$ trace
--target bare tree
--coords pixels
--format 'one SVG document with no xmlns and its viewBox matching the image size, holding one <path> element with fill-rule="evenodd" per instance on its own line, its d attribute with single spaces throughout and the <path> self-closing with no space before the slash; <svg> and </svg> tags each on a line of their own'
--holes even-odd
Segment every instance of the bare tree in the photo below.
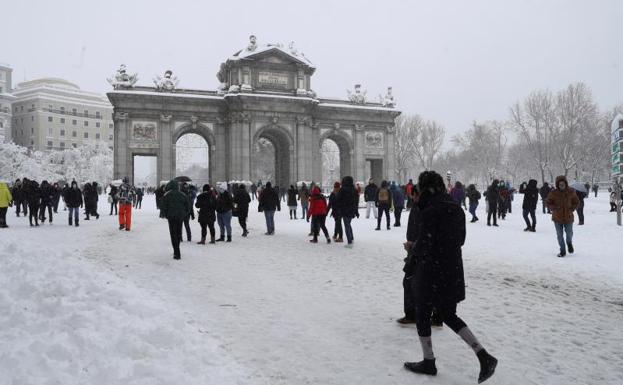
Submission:
<svg viewBox="0 0 623 385">
<path fill-rule="evenodd" d="M 519 134 L 520 138 L 525 144 L 526 149 L 531 155 L 534 163 L 541 176 L 541 182 L 545 182 L 545 176 L 546 172 L 551 166 L 552 146 L 554 141 L 553 136 L 556 124 L 556 113 L 554 97 L 549 90 L 532 92 L 522 103 L 517 102 L 510 110 L 510 126 Z"/>
<path fill-rule="evenodd" d="M 395 164 L 395 170 L 398 175 L 400 181 L 405 181 L 409 173 L 413 168 L 414 164 L 416 141 L 424 123 L 423 119 L 418 115 L 399 115 L 395 121 L 395 138 L 394 142 Z"/>
<path fill-rule="evenodd" d="M 415 140 L 415 154 L 421 165 L 426 170 L 432 169 L 434 161 L 438 155 L 443 143 L 445 135 L 445 128 L 436 122 L 431 120 L 422 125 Z"/>
<path fill-rule="evenodd" d="M 556 97 L 556 110 L 557 124 L 554 133 L 554 148 L 558 163 L 565 176 L 568 176 L 569 171 L 578 165 L 586 154 L 586 152 L 582 150 L 585 143 L 585 138 L 595 134 L 595 124 L 598 119 L 598 110 L 596 105 L 593 101 L 590 89 L 582 83 L 577 83 L 568 86 L 566 89 L 559 92 Z"/>
</svg>

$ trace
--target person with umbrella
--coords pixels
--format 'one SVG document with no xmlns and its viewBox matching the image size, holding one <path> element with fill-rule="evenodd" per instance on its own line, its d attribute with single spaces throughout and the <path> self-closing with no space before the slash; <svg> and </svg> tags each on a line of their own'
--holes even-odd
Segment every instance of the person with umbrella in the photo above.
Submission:
<svg viewBox="0 0 623 385">
<path fill-rule="evenodd" d="M 181 255 L 179 246 L 182 238 L 182 229 L 183 223 L 190 210 L 190 202 L 187 196 L 179 190 L 179 183 L 175 180 L 171 180 L 167 185 L 166 189 L 167 191 L 162 200 L 161 211 L 163 215 L 168 221 L 171 241 L 174 252 L 173 258 L 177 260 L 181 259 Z"/>
</svg>

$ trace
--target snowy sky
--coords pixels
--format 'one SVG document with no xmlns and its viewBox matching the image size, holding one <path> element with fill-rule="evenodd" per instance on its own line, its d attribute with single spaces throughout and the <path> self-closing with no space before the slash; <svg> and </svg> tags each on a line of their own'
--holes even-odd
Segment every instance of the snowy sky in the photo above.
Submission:
<svg viewBox="0 0 623 385">
<path fill-rule="evenodd" d="M 170 68 L 178 75 L 184 88 L 215 89 L 217 85 L 216 73 L 220 63 L 235 51 L 246 46 L 250 34 L 256 34 L 260 43 L 293 41 L 318 68 L 311 85 L 320 96 L 344 97 L 354 83 L 360 82 L 374 98 L 392 84 L 400 109 L 440 121 L 451 135 L 466 130 L 474 119 L 502 119 L 508 117 L 508 106 L 537 88 L 560 89 L 571 82 L 582 81 L 590 86 L 598 103 L 605 109 L 623 101 L 623 1 L 614 0 L 436 1 L 345 1 L 158 1 L 69 1 L 4 0 L 2 10 L 10 16 L 3 18 L 5 35 L 0 52 L 0 61 L 14 67 L 14 82 L 46 76 L 62 77 L 77 83 L 84 89 L 103 93 L 110 89 L 105 80 L 123 62 L 131 72 L 139 72 L 140 84 L 151 84 L 152 77 Z"/>
</svg>

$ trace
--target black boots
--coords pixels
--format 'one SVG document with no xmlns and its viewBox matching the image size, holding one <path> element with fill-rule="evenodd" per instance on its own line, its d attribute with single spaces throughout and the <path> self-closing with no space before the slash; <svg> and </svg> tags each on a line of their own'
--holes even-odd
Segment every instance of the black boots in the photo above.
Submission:
<svg viewBox="0 0 623 385">
<path fill-rule="evenodd" d="M 224 235 L 221 235 L 220 238 L 216 239 L 216 242 L 223 242 L 225 239 Z"/>
<path fill-rule="evenodd" d="M 567 243 L 567 246 L 569 253 L 573 254 L 574 252 L 574 248 L 572 244 L 573 243 L 568 242 L 570 243 Z"/>
<path fill-rule="evenodd" d="M 210 242 L 208 243 L 212 244 L 215 244 L 215 240 L 214 236 L 212 236 Z"/>
<path fill-rule="evenodd" d="M 425 359 L 419 362 L 404 362 L 404 368 L 415 373 L 435 376 L 437 373 L 437 369 L 435 365 L 435 358 L 431 359 Z"/>
<path fill-rule="evenodd" d="M 207 238 L 203 237 L 202 236 L 201 241 L 197 242 L 197 244 L 205 245 L 205 241 L 206 239 Z"/>
<path fill-rule="evenodd" d="M 228 235 L 226 241 L 227 242 L 231 242 L 232 240 L 231 235 Z"/>
<path fill-rule="evenodd" d="M 481 349 L 477 354 L 478 359 L 480 363 L 480 371 L 478 381 L 479 384 L 487 380 L 494 374 L 498 361 L 496 358 L 487 353 L 486 349 Z"/>
<path fill-rule="evenodd" d="M 245 229 L 244 230 L 242 234 L 242 237 L 246 237 L 247 236 L 249 232 Z"/>
</svg>

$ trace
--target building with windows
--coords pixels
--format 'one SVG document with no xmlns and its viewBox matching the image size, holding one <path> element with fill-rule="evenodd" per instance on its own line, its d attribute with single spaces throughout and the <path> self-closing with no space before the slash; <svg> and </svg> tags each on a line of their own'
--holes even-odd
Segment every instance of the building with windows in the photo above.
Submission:
<svg viewBox="0 0 623 385">
<path fill-rule="evenodd" d="M 14 98 L 11 94 L 12 82 L 12 69 L 8 65 L 0 64 L 0 143 L 11 140 L 11 134 L 12 112 L 11 105 Z"/>
<path fill-rule="evenodd" d="M 99 94 L 81 90 L 78 86 L 66 80 L 55 78 L 44 78 L 20 83 L 12 92 L 14 97 L 12 104 L 12 140 L 17 144 L 36 150 L 62 149 L 78 146 L 84 142 L 96 140 L 105 140 L 112 148 L 113 142 L 113 131 L 112 106 L 105 97 Z"/>
</svg>

